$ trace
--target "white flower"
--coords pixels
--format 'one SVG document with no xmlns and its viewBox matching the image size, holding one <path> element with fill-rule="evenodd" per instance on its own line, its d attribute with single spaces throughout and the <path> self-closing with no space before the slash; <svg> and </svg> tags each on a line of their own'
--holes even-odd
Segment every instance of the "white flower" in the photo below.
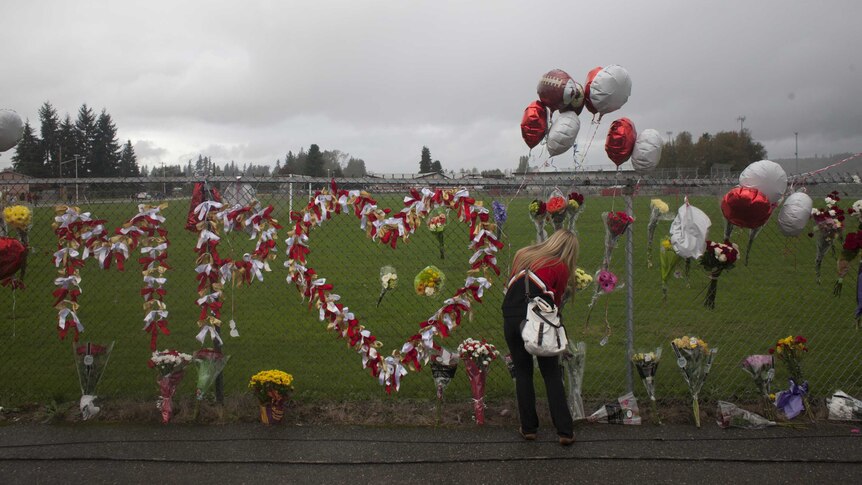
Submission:
<svg viewBox="0 0 862 485">
<path fill-rule="evenodd" d="M 825 200 L 826 205 L 830 206 L 834 205 L 836 201 L 830 197 L 826 196 L 824 200 Z"/>
<path fill-rule="evenodd" d="M 852 207 L 854 211 L 858 213 L 861 212 L 862 212 L 862 200 L 857 200 L 857 201 L 853 203 Z"/>
<path fill-rule="evenodd" d="M 721 262 L 726 262 L 728 257 L 723 254 L 722 254 L 718 256 L 718 260 Z"/>
<path fill-rule="evenodd" d="M 829 216 L 834 217 L 836 214 L 835 210 L 830 209 L 828 212 Z"/>
<path fill-rule="evenodd" d="M 427 296 L 431 296 L 433 295 L 435 291 L 434 288 L 430 287 L 426 287 L 425 290 L 425 295 Z"/>
</svg>

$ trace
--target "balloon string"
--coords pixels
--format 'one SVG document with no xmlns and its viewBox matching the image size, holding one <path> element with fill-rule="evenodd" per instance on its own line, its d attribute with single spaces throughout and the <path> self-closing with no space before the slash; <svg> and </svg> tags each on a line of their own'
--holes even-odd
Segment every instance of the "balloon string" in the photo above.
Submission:
<svg viewBox="0 0 862 485">
<path fill-rule="evenodd" d="M 594 127 L 592 135 L 590 138 L 586 148 L 582 156 L 580 164 L 583 165 L 583 164 L 598 130 L 600 123 L 600 118 L 597 122 L 594 118 L 591 122 L 591 126 Z"/>
</svg>

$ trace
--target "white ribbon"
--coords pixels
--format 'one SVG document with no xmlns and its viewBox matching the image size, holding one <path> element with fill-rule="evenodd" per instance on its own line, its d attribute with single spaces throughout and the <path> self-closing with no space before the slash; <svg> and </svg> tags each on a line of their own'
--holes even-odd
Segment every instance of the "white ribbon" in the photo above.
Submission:
<svg viewBox="0 0 862 485">
<path fill-rule="evenodd" d="M 199 307 L 205 303 L 212 303 L 218 301 L 222 293 L 218 291 L 216 292 L 205 295 L 195 301 Z"/>
<path fill-rule="evenodd" d="M 160 223 L 165 222 L 166 219 L 160 215 L 160 210 L 161 210 L 158 206 L 149 208 L 147 209 L 145 204 L 139 204 L 138 207 L 139 212 L 136 216 L 132 218 L 132 222 L 140 218 L 150 218 L 155 220 Z"/>
<path fill-rule="evenodd" d="M 232 212 L 243 209 L 243 206 L 239 204 L 235 204 L 235 205 L 229 208 L 216 213 L 216 217 L 222 220 L 225 231 L 229 232 L 233 230 L 235 226 L 235 220 L 233 221 L 228 218 L 228 215 Z"/>
<path fill-rule="evenodd" d="M 63 260 L 67 256 L 71 259 L 76 259 L 80 254 L 77 250 L 69 247 L 67 247 L 59 250 L 54 253 L 54 257 L 55 267 L 59 267 Z"/>
<path fill-rule="evenodd" d="M 256 238 L 260 229 L 260 223 L 255 223 L 254 220 L 259 217 L 263 220 L 264 215 L 267 208 L 265 208 L 253 213 L 245 222 L 245 226 L 250 235 L 250 240 Z"/>
<path fill-rule="evenodd" d="M 198 250 L 205 244 L 210 241 L 219 241 L 220 237 L 216 234 L 206 229 L 201 231 L 196 247 Z"/>
<path fill-rule="evenodd" d="M 430 325 L 420 332 L 422 340 L 423 347 L 429 350 L 429 351 L 433 349 L 434 345 L 434 338 L 437 332 L 437 328 L 432 325 Z M 429 321 L 437 321 L 429 319 Z"/>
<path fill-rule="evenodd" d="M 360 216 L 361 216 L 360 223 L 360 227 L 363 231 L 367 228 L 368 216 L 367 215 L 377 210 L 377 206 L 373 204 L 366 204 L 361 211 Z"/>
<path fill-rule="evenodd" d="M 492 285 L 490 281 L 483 277 L 478 277 L 468 276 L 465 282 L 465 287 L 470 287 L 476 284 L 478 285 L 477 292 L 477 297 L 482 298 L 485 289 L 489 289 Z"/>
<path fill-rule="evenodd" d="M 58 313 L 58 327 L 65 330 L 68 329 L 69 321 L 68 323 L 68 318 L 71 318 L 76 326 L 79 333 L 84 331 L 84 327 L 76 314 L 72 309 L 68 308 L 62 308 Z"/>
<path fill-rule="evenodd" d="M 153 247 L 148 246 L 146 247 L 141 247 L 141 253 L 151 258 L 154 258 L 160 254 L 164 251 L 168 249 L 167 243 L 162 243 L 158 245 Z"/>
<path fill-rule="evenodd" d="M 105 233 L 104 225 L 100 224 L 92 228 L 88 231 L 81 233 L 81 239 L 86 241 L 94 237 L 96 237 Z"/>
<path fill-rule="evenodd" d="M 232 262 L 227 262 L 222 265 L 219 269 L 219 275 L 222 283 L 228 282 L 232 280 L 233 272 L 235 268 L 235 264 Z"/>
<path fill-rule="evenodd" d="M 209 325 L 205 325 L 197 335 L 196 338 L 201 344 L 203 344 L 208 333 L 213 342 L 217 342 L 222 345 L 223 341 L 213 326 Z"/>
<path fill-rule="evenodd" d="M 222 203 L 215 201 L 204 201 L 195 208 L 194 212 L 198 220 L 200 221 L 204 220 L 209 212 L 213 209 L 220 209 L 223 205 Z"/>
<path fill-rule="evenodd" d="M 145 323 L 144 331 L 147 331 L 156 321 L 166 319 L 168 318 L 169 312 L 164 310 L 154 310 L 149 312 L 144 319 Z"/>
<path fill-rule="evenodd" d="M 377 231 L 375 235 L 375 239 L 379 236 L 380 232 L 380 228 L 386 225 L 393 226 L 397 226 L 399 236 L 403 237 L 405 234 L 405 227 L 402 219 L 398 218 L 387 218 L 387 219 L 375 221 L 373 224 Z"/>
<path fill-rule="evenodd" d="M 153 288 L 156 284 L 160 287 L 166 283 L 166 278 L 162 277 L 145 276 L 142 281 L 148 286 L 146 287 Z"/>
<path fill-rule="evenodd" d="M 322 224 L 322 222 L 330 211 L 329 206 L 330 201 L 333 199 L 333 196 L 329 194 L 319 194 L 315 199 L 315 204 L 319 206 L 321 211 L 320 219 L 318 221 L 318 225 Z"/>
<path fill-rule="evenodd" d="M 496 265 L 496 258 L 495 253 L 497 252 L 497 248 L 494 245 L 489 247 L 483 248 L 476 251 L 471 257 L 469 261 L 471 265 L 486 255 L 492 255 L 491 262 Z"/>
<path fill-rule="evenodd" d="M 141 235 L 145 234 L 145 231 L 136 226 L 133 225 L 128 227 L 122 228 L 119 229 L 119 232 L 124 235 L 128 235 L 131 233 L 135 233 Z"/>
<path fill-rule="evenodd" d="M 473 239 L 473 242 L 478 244 L 483 235 L 488 238 L 493 239 L 491 240 L 497 241 L 496 235 L 493 233 L 485 229 L 481 229 L 476 235 Z"/>
<path fill-rule="evenodd" d="M 93 254 L 94 258 L 98 259 L 100 268 L 104 267 L 105 260 L 110 258 L 111 254 L 111 249 L 109 245 L 99 245 L 93 249 Z"/>
<path fill-rule="evenodd" d="M 73 289 L 71 288 L 76 287 L 80 290 L 79 283 L 80 285 L 81 278 L 76 275 L 71 275 L 73 276 L 59 277 L 54 280 L 54 285 L 67 290 Z"/>
<path fill-rule="evenodd" d="M 257 278 L 260 282 L 264 282 L 264 277 L 262 273 L 264 266 L 263 262 L 256 259 L 253 259 L 249 253 L 247 253 L 243 256 L 243 260 L 251 264 L 251 272 L 253 276 Z"/>
</svg>

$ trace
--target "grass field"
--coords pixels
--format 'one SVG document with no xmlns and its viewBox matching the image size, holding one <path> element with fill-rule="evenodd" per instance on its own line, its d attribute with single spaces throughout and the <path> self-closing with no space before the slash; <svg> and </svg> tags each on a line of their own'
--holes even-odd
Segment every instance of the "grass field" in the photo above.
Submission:
<svg viewBox="0 0 862 485">
<path fill-rule="evenodd" d="M 635 350 L 663 346 L 666 363 L 657 378 L 658 395 L 667 398 L 685 398 L 686 390 L 673 361 L 669 340 L 684 334 L 700 336 L 720 350 L 702 395 L 706 398 L 754 398 L 753 387 L 737 365 L 746 354 L 765 353 L 775 339 L 800 332 L 811 340 L 811 352 L 804 366 L 814 394 L 822 397 L 838 388 L 858 395 L 862 389 L 862 365 L 857 357 L 862 346 L 853 321 L 855 278 L 849 276 L 843 296 L 835 299 L 831 294 L 835 260 L 830 254 L 823 263 L 824 285 L 814 284 L 814 241 L 807 237 L 785 238 L 777 231 L 773 218 L 754 244 L 750 266 L 740 265 L 720 277 L 715 311 L 707 311 L 701 304 L 708 279 L 694 262 L 688 287 L 683 279 L 671 280 L 668 302 L 661 299 L 657 244 L 670 225 L 663 221 L 656 234 L 655 268 L 646 265 L 646 229 L 650 197 L 634 198 L 635 223 L 633 240 L 634 340 Z M 283 253 L 287 227 L 279 233 L 279 258 L 264 282 L 226 291 L 223 320 L 235 319 L 242 337 L 225 337 L 225 352 L 233 356 L 225 370 L 226 393 L 242 393 L 251 374 L 263 369 L 278 368 L 294 374 L 299 399 L 361 399 L 434 398 L 430 371 L 407 375 L 397 396 L 389 397 L 361 365 L 359 356 L 333 335 L 284 280 Z M 342 300 L 383 343 L 387 354 L 418 330 L 418 323 L 431 315 L 441 302 L 413 295 L 412 277 L 428 264 L 435 264 L 447 274 L 447 294 L 463 282 L 469 256 L 466 226 L 454 221 L 445 232 L 446 260 L 439 260 L 435 237 L 423 228 L 395 251 L 367 240 L 355 217 L 342 215 L 313 232 L 309 265 L 332 283 Z M 13 294 L 6 288 L 0 289 L 0 405 L 33 400 L 70 401 L 80 396 L 69 341 L 58 341 L 56 312 L 51 306 L 55 270 L 50 259 L 56 245 L 50 226 L 53 212 L 49 207 L 35 210 L 26 291 L 16 292 L 14 319 L 12 314 Z M 90 261 L 83 271 L 80 317 L 86 328 L 81 341 L 116 342 L 99 395 L 151 400 L 156 392 L 154 372 L 147 367 L 149 336 L 143 333 L 140 265 L 130 260 L 124 273 L 96 269 Z M 600 299 L 588 328 L 584 328 L 589 294 L 578 294 L 564 312 L 570 337 L 587 342 L 585 397 L 612 397 L 626 389 L 626 289 Z M 159 337 L 159 348 L 171 347 L 188 352 L 198 349 L 194 257 L 195 236 L 182 229 L 189 200 L 173 200 L 166 211 L 170 242 L 167 294 L 171 335 Z M 600 214 L 608 209 L 625 210 L 622 197 L 589 197 L 578 224 L 581 242 L 581 266 L 592 273 L 601 261 L 604 234 Z M 484 304 L 443 344 L 453 349 L 465 337 L 485 337 L 507 353 L 502 335 L 500 307 L 505 277 L 498 277 Z M 498 258 L 505 273 L 514 251 L 530 243 L 535 233 L 526 208 L 531 198 L 502 199 L 510 204 L 504 248 Z M 108 220 L 111 229 L 137 212 L 134 203 L 92 203 L 81 208 Z M 512 382 L 502 362 L 493 364 L 487 387 L 489 396 L 512 396 Z M 717 197 L 691 197 L 691 201 L 713 219 L 712 237 L 719 240 L 724 230 Z M 397 267 L 400 286 L 375 307 L 380 288 L 378 272 L 383 264 Z M 254 247 L 245 235 L 227 236 L 220 247 L 223 256 L 238 257 Z M 622 237 L 611 267 L 625 282 L 626 240 Z M 469 396 L 468 381 L 461 371 L 448 392 L 455 396 Z M 287 199 L 260 198 L 276 206 L 275 217 L 287 222 Z M 606 316 L 613 332 L 607 345 L 599 346 Z M 400 207 L 401 195 L 378 197 L 379 204 Z M 737 229 L 732 239 L 744 249 L 748 234 Z M 192 394 L 193 378 L 187 378 L 177 393 Z M 682 201 L 680 196 L 662 197 L 674 210 Z M 776 388 L 784 387 L 785 371 L 779 367 Z M 490 206 L 491 197 L 473 194 Z M 635 382 L 636 394 L 643 396 L 641 383 Z"/>
</svg>

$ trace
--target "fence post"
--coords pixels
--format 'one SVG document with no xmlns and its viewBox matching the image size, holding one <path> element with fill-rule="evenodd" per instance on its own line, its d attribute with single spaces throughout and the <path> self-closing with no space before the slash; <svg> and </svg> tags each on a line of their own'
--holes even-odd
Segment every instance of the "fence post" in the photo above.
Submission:
<svg viewBox="0 0 862 485">
<path fill-rule="evenodd" d="M 293 182 L 289 182 L 289 213 L 292 212 L 293 206 Z"/>
<path fill-rule="evenodd" d="M 628 392 L 633 392 L 633 378 L 631 360 L 633 353 L 634 327 L 633 316 L 634 312 L 633 263 L 633 229 L 631 224 L 627 227 L 626 252 L 626 285 L 627 289 L 626 346 L 626 359 L 625 363 L 626 373 L 626 383 Z M 624 196 L 626 205 L 626 213 L 633 218 L 633 203 L 632 199 L 633 187 L 628 185 Z"/>
</svg>

